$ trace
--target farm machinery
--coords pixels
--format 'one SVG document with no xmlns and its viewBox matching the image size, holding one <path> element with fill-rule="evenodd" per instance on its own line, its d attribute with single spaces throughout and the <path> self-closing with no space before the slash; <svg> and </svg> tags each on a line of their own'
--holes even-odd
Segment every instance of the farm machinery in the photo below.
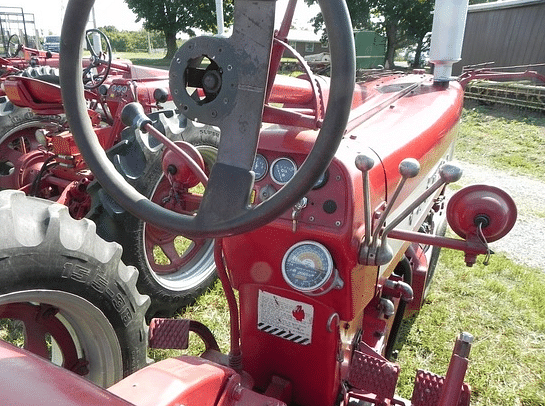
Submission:
<svg viewBox="0 0 545 406">
<path fill-rule="evenodd" d="M 39 331 L 48 327 L 52 345 L 41 344 L 41 353 L 83 375 L 107 390 L 10 344 L 0 343 L 0 384 L 4 400 L 10 404 L 101 405 L 468 405 L 471 390 L 464 380 L 472 338 L 467 332 L 457 338 L 448 372 L 444 377 L 418 370 L 411 401 L 394 396 L 399 367 L 390 359 L 403 317 L 418 312 L 430 287 L 440 246 L 463 251 L 470 267 L 480 254 L 489 255 L 488 243 L 504 236 L 516 221 L 516 208 L 511 198 L 500 189 L 478 184 L 460 190 L 446 203 L 445 186 L 460 179 L 462 170 L 449 162 L 464 99 L 461 85 L 450 80 L 450 69 L 457 56 L 450 53 L 461 44 L 462 23 L 431 48 L 436 74 L 394 74 L 356 84 L 353 34 L 346 5 L 342 0 L 319 1 L 327 29 L 331 55 L 331 78 L 315 77 L 302 61 L 305 73 L 296 79 L 276 75 L 297 1 L 291 0 L 279 30 L 274 30 L 275 1 L 236 0 L 232 37 L 196 37 L 186 42 L 176 53 L 169 71 L 169 91 L 178 110 L 190 120 L 221 129 L 216 161 L 208 171 L 204 156 L 190 142 L 170 142 L 152 116 L 137 103 L 126 103 L 121 113 L 127 137 L 164 143 L 159 170 L 171 187 L 158 199 L 140 193 L 118 167 L 131 165 L 130 153 L 109 157 L 103 145 L 90 116 L 80 72 L 80 44 L 92 0 L 70 0 L 63 26 L 60 71 L 64 106 L 78 149 L 106 195 L 145 224 L 196 240 L 213 239 L 214 261 L 230 307 L 230 353 L 222 354 L 211 331 L 197 321 L 154 317 L 147 327 L 144 316 L 150 300 L 136 290 L 137 271 L 121 261 L 121 247 L 98 238 L 93 221 L 72 219 L 68 208 L 15 191 L 0 192 L 0 217 L 11 238 L 2 238 L 2 286 L 16 286 L 0 302 L 16 299 L 21 305 L 40 303 L 28 323 Z M 140 369 L 147 348 L 186 348 L 190 331 L 203 339 L 206 348 L 202 355 L 170 358 Z M 448 22 L 463 20 L 464 1 L 438 1 L 434 33 Z M 85 339 L 70 348 L 70 328 Z M 200 183 L 206 188 L 198 197 L 187 192 Z M 446 220 L 459 238 L 444 237 Z"/>
<path fill-rule="evenodd" d="M 111 199 L 94 179 L 76 145 L 65 118 L 59 84 L 58 69 L 41 65 L 26 68 L 17 75 L 5 76 L 2 86 L 7 94 L 5 122 L 0 140 L 0 188 L 21 190 L 30 195 L 52 200 L 67 206 L 72 217 L 77 219 L 87 217 L 95 221 L 100 235 L 110 241 L 114 240 L 126 247 L 123 260 L 141 270 L 139 290 L 155 298 L 147 313 L 169 315 L 188 303 L 210 285 L 216 276 L 212 250 L 213 240 L 193 240 L 154 228 L 131 216 Z M 88 112 L 101 143 L 120 172 L 144 194 L 160 202 L 171 192 L 171 183 L 162 176 L 160 144 L 146 135 L 123 132 L 122 112 L 125 105 L 137 100 L 170 140 L 187 140 L 197 147 L 204 158 L 206 169 L 213 165 L 220 133 L 213 127 L 191 122 L 173 110 L 163 107 L 170 100 L 167 71 L 137 66 L 122 60 L 112 60 L 112 54 L 108 39 L 97 29 L 86 30 L 85 36 L 89 49 L 93 50 L 94 36 L 99 35 L 104 52 L 92 52 L 88 58 L 83 58 L 82 75 Z M 178 205 L 177 210 L 192 210 L 190 201 L 192 193 L 179 190 L 184 206 Z"/>
</svg>

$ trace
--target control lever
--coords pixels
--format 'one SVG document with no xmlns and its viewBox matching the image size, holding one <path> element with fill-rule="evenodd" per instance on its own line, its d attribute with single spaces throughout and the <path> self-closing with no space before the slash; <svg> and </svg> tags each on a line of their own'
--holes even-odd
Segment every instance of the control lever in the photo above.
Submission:
<svg viewBox="0 0 545 406">
<path fill-rule="evenodd" d="M 372 249 L 375 250 L 378 245 L 378 240 L 379 234 L 392 208 L 405 184 L 407 179 L 417 176 L 420 170 L 420 165 L 416 159 L 412 158 L 407 158 L 402 161 L 399 166 L 399 172 L 402 177 L 397 186 L 392 197 L 384 209 L 380 217 L 373 233 Z M 383 238 L 382 239 L 384 243 L 385 233 L 382 233 Z M 412 210 L 408 213 L 412 212 Z"/>
<path fill-rule="evenodd" d="M 445 378 L 438 405 L 441 406 L 456 406 L 458 403 L 462 390 L 463 390 L 464 380 L 468 365 L 468 357 L 474 338 L 470 333 L 462 332 L 458 337 L 455 343 L 448 370 Z"/>
<path fill-rule="evenodd" d="M 145 114 L 141 105 L 136 102 L 132 102 L 125 105 L 121 113 L 121 120 L 125 125 L 140 129 L 141 131 L 148 132 L 155 138 L 162 143 L 170 150 L 174 153 L 188 165 L 190 169 L 204 186 L 206 186 L 208 182 L 208 178 L 200 166 L 183 150 L 154 127 L 152 125 L 152 121 Z"/>
<path fill-rule="evenodd" d="M 371 228 L 370 192 L 369 179 L 369 170 L 373 168 L 374 164 L 374 160 L 368 156 L 359 154 L 355 160 L 355 164 L 358 170 L 362 172 L 363 189 L 364 209 L 364 218 L 365 234 L 363 244 L 365 246 L 369 245 L 371 238 L 372 229 Z"/>
<path fill-rule="evenodd" d="M 383 234 L 383 238 L 398 225 L 412 212 L 429 197 L 442 186 L 456 182 L 461 178 L 463 172 L 461 168 L 451 164 L 443 164 L 439 170 L 439 174 L 440 178 L 437 180 L 427 189 L 411 204 L 400 214 L 392 221 L 388 225 L 384 230 Z"/>
<path fill-rule="evenodd" d="M 364 155 L 357 155 L 355 162 L 356 167 L 362 172 L 364 201 L 365 235 L 360 249 L 359 260 L 360 264 L 379 266 L 387 263 L 393 258 L 393 253 L 387 242 L 388 234 L 420 205 L 441 187 L 449 183 L 456 182 L 462 175 L 462 170 L 455 165 L 445 164 L 439 170 L 440 178 L 436 181 L 393 220 L 385 227 L 386 220 L 399 196 L 407 180 L 418 175 L 420 168 L 418 161 L 412 158 L 408 158 L 402 161 L 399 166 L 399 171 L 402 177 L 393 194 L 380 216 L 376 225 L 372 228 L 371 221 L 370 192 L 368 172 L 374 165 L 374 160 Z"/>
</svg>

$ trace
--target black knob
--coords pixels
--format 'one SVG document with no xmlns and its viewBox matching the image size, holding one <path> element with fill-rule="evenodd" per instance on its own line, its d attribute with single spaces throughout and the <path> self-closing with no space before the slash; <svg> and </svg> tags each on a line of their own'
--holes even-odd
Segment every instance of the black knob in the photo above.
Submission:
<svg viewBox="0 0 545 406">
<path fill-rule="evenodd" d="M 334 213 L 337 209 L 337 205 L 335 201 L 332 200 L 328 200 L 323 203 L 323 209 L 326 213 L 330 214 Z"/>
<path fill-rule="evenodd" d="M 167 89 L 163 88 L 158 88 L 154 90 L 153 95 L 153 96 L 157 103 L 165 103 L 168 99 L 169 93 Z"/>
<path fill-rule="evenodd" d="M 103 96 L 106 96 L 108 92 L 110 86 L 105 84 L 101 84 L 98 89 L 99 93 Z"/>
<path fill-rule="evenodd" d="M 145 114 L 143 108 L 138 102 L 132 102 L 125 105 L 121 113 L 121 119 L 123 123 L 127 126 L 138 128 L 144 130 L 145 124 L 150 124 L 153 122 Z"/>
</svg>

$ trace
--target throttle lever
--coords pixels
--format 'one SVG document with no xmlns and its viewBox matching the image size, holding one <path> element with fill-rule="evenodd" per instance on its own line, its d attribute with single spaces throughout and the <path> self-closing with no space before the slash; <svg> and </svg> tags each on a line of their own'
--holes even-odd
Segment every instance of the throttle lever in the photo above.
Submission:
<svg viewBox="0 0 545 406">
<path fill-rule="evenodd" d="M 410 204 L 395 218 L 385 227 L 386 220 L 406 183 L 407 179 L 417 176 L 420 170 L 420 165 L 417 160 L 410 158 L 403 160 L 398 167 L 401 178 L 391 198 L 382 212 L 376 225 L 372 227 L 371 222 L 370 193 L 368 171 L 374 166 L 374 160 L 364 155 L 357 155 L 355 163 L 357 168 L 362 171 L 363 183 L 365 228 L 365 236 L 360 248 L 359 263 L 366 265 L 384 265 L 392 259 L 393 253 L 387 242 L 388 234 L 419 206 L 442 186 L 459 180 L 462 175 L 462 170 L 455 165 L 445 164 L 439 170 L 440 178 L 436 181 Z"/>
</svg>

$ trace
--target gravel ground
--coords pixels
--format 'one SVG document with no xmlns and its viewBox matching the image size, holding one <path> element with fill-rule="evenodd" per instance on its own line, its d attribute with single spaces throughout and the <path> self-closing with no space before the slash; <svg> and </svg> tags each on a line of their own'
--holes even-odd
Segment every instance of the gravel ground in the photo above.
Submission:
<svg viewBox="0 0 545 406">
<path fill-rule="evenodd" d="M 486 184 L 499 187 L 511 195 L 517 205 L 518 213 L 517 222 L 509 234 L 503 238 L 490 244 L 491 249 L 496 252 L 503 252 L 513 260 L 538 269 L 545 272 L 545 263 L 542 259 L 545 242 L 545 183 L 528 177 L 506 174 L 493 169 L 463 162 L 456 162 L 463 170 L 463 175 L 458 184 L 463 187 L 472 184 Z M 479 256 L 478 261 L 483 259 Z"/>
</svg>

